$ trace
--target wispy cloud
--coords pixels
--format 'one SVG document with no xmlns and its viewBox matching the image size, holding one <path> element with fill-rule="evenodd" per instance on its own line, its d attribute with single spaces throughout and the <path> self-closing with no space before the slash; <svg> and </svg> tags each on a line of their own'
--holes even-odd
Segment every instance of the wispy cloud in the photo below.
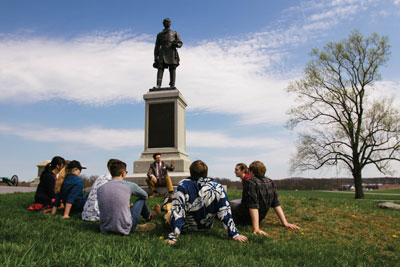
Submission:
<svg viewBox="0 0 400 267">
<path fill-rule="evenodd" d="M 103 150 L 110 150 L 133 147 L 142 147 L 144 140 L 144 134 L 143 130 L 127 129 L 107 129 L 95 126 L 77 129 L 67 129 L 28 125 L 16 126 L 4 124 L 0 124 L 0 134 L 21 137 L 30 140 L 41 142 L 47 142 L 71 144 L 77 144 L 89 146 Z M 271 150 L 282 146 L 282 140 L 270 138 L 262 138 L 253 136 L 245 137 L 234 137 L 222 132 L 204 131 L 187 131 L 187 143 L 189 147 L 200 148 L 217 148 L 258 149 L 262 150 L 267 148 Z"/>
<path fill-rule="evenodd" d="M 285 112 L 292 103 L 284 91 L 289 81 L 298 78 L 299 69 L 288 69 L 285 65 L 285 59 L 290 56 L 291 48 L 307 43 L 317 38 L 327 30 L 344 21 L 349 20 L 367 7 L 376 5 L 375 1 L 325 1 L 305 1 L 284 11 L 276 27 L 247 35 L 212 41 L 204 41 L 194 45 L 184 45 L 180 51 L 182 60 L 177 72 L 177 86 L 189 102 L 189 110 L 237 115 L 240 123 L 252 124 L 263 123 L 278 124 L 285 120 Z M 32 37 L 33 33 L 24 37 L 18 36 L 0 35 L 0 103 L 15 102 L 33 102 L 58 98 L 90 105 L 110 105 L 123 102 L 135 103 L 142 100 L 142 95 L 155 84 L 156 70 L 152 68 L 154 39 L 148 36 L 136 35 L 125 32 L 117 33 L 98 33 L 67 40 Z M 163 84 L 168 83 L 167 73 Z M 297 12 L 302 12 L 303 16 L 296 16 Z"/>
</svg>

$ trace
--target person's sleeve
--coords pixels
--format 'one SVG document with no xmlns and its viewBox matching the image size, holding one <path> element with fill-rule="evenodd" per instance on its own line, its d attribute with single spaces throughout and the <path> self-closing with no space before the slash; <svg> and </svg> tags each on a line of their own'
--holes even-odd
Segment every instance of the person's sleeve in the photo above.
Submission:
<svg viewBox="0 0 400 267">
<path fill-rule="evenodd" d="M 176 241 L 182 230 L 183 224 L 184 224 L 185 214 L 186 203 L 185 194 L 185 188 L 181 185 L 179 184 L 174 198 L 172 202 L 171 215 L 171 225 L 170 232 L 167 239 L 171 240 Z"/>
<path fill-rule="evenodd" d="M 225 230 L 226 228 L 228 235 L 232 238 L 233 238 L 239 235 L 239 233 L 237 229 L 233 220 L 232 215 L 230 204 L 225 191 L 222 185 L 220 183 L 217 187 L 218 197 L 219 195 L 218 206 L 217 217 L 222 223 Z"/>
<path fill-rule="evenodd" d="M 153 167 L 152 169 L 151 164 L 147 173 L 148 178 L 151 178 L 151 176 L 153 173 Z"/>
<path fill-rule="evenodd" d="M 75 183 L 72 187 L 70 192 L 67 197 L 66 202 L 67 203 L 74 204 L 75 200 L 79 198 L 82 194 L 83 196 L 83 179 L 81 179 Z"/>
<path fill-rule="evenodd" d="M 250 181 L 251 180 L 246 180 L 245 185 L 245 189 L 244 187 L 243 194 L 244 198 L 248 200 L 247 204 L 247 208 L 250 208 L 259 209 L 259 204 L 257 191 L 255 183 Z"/>
<path fill-rule="evenodd" d="M 277 189 L 273 183 L 272 184 L 273 192 L 274 196 L 273 199 L 274 199 L 271 205 L 272 209 L 273 208 L 280 206 L 280 203 L 278 197 Z"/>
<path fill-rule="evenodd" d="M 174 165 L 165 164 L 166 169 L 169 171 L 174 171 L 175 167 Z"/>
<path fill-rule="evenodd" d="M 133 182 L 125 181 L 126 183 L 129 187 L 131 191 L 131 194 L 138 197 L 139 198 L 146 200 L 148 198 L 148 194 L 140 187 L 135 183 Z"/>
</svg>

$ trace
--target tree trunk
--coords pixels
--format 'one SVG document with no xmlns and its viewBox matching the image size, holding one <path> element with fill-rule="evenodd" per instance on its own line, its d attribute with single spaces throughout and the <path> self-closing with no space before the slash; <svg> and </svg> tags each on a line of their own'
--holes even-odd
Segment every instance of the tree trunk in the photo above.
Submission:
<svg viewBox="0 0 400 267">
<path fill-rule="evenodd" d="M 364 199 L 364 197 L 362 185 L 362 180 L 361 169 L 359 168 L 355 168 L 353 172 L 354 183 L 355 185 L 355 199 Z"/>
</svg>

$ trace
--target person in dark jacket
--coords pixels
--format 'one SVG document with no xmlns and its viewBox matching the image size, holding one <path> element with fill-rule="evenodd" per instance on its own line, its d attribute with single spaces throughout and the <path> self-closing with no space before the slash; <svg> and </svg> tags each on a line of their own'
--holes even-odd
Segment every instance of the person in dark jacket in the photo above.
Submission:
<svg viewBox="0 0 400 267">
<path fill-rule="evenodd" d="M 55 186 L 57 175 L 65 165 L 65 159 L 59 156 L 54 156 L 51 162 L 46 165 L 43 171 L 40 176 L 40 181 L 35 194 L 35 203 L 31 205 L 28 209 L 33 210 L 43 210 L 47 209 L 51 207 L 55 197 Z"/>
<path fill-rule="evenodd" d="M 80 178 L 81 170 L 86 168 L 81 166 L 80 161 L 73 160 L 66 164 L 66 176 L 62 183 L 62 184 L 57 182 L 56 190 L 55 202 L 52 210 L 52 214 L 55 214 L 62 201 L 65 206 L 63 218 L 70 218 L 69 214 L 72 211 L 82 211 L 87 198 L 86 197 L 83 191 L 83 179 Z"/>
</svg>

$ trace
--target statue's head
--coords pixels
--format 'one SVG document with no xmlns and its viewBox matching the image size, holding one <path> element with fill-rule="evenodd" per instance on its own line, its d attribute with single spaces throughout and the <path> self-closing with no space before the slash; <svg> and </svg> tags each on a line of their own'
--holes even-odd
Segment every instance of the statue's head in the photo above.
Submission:
<svg viewBox="0 0 400 267">
<path fill-rule="evenodd" d="M 163 24 L 165 28 L 169 28 L 171 24 L 171 22 L 170 18 L 166 18 L 163 20 Z"/>
</svg>

